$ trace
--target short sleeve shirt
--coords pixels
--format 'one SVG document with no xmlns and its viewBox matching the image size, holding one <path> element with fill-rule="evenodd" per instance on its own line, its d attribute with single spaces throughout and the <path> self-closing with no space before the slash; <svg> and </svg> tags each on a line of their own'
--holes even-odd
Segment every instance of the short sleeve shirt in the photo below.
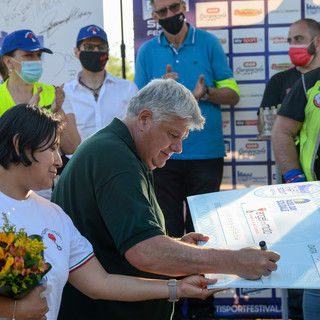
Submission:
<svg viewBox="0 0 320 320">
<path fill-rule="evenodd" d="M 165 228 L 164 217 L 154 195 L 152 173 L 139 156 L 131 136 L 127 128 L 119 119 L 115 118 L 111 124 L 96 133 L 81 144 L 66 167 L 54 190 L 52 200 L 63 208 L 70 216 L 79 230 L 93 245 L 97 258 L 108 272 L 113 273 L 152 278 L 164 278 L 160 275 L 151 274 L 138 270 L 129 264 L 124 255 L 126 251 L 137 243 L 155 236 L 165 234 Z M 103 310 L 108 313 L 110 319 L 128 319 L 132 320 L 153 319 L 170 319 L 172 305 L 163 299 L 136 303 L 129 303 L 105 301 L 95 302 L 94 310 L 90 309 L 91 318 L 99 319 L 99 311 Z M 69 311 L 75 312 L 74 318 L 86 313 L 85 306 L 89 299 L 85 297 L 78 297 L 73 299 L 75 293 L 65 294 L 67 300 L 66 307 L 62 309 L 62 318 L 66 318 Z M 84 310 L 78 307 L 83 304 Z"/>
</svg>

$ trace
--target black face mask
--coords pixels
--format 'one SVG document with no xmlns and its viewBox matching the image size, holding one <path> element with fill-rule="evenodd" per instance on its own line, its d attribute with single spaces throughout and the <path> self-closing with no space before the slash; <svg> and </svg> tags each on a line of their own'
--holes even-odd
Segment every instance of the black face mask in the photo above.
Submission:
<svg viewBox="0 0 320 320">
<path fill-rule="evenodd" d="M 106 64 L 109 58 L 108 52 L 87 51 L 81 51 L 80 54 L 80 61 L 84 68 L 92 72 L 98 72 L 104 70 Z"/>
<path fill-rule="evenodd" d="M 183 12 L 168 18 L 163 19 L 159 19 L 159 23 L 162 27 L 164 29 L 169 33 L 174 35 L 180 32 L 181 29 L 183 25 L 185 16 L 184 16 Z"/>
</svg>

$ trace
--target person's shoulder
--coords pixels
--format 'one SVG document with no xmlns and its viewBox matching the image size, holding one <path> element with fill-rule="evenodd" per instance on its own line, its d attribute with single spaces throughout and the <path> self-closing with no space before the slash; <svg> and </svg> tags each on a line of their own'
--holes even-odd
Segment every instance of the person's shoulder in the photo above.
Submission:
<svg viewBox="0 0 320 320">
<path fill-rule="evenodd" d="M 74 86 L 78 83 L 78 81 L 77 77 L 71 80 L 66 83 L 65 83 L 64 87 L 64 91 L 73 90 Z"/>
<path fill-rule="evenodd" d="M 112 81 L 113 82 L 122 86 L 122 87 L 124 86 L 128 88 L 128 89 L 132 87 L 135 88 L 137 88 L 136 84 L 132 81 L 118 77 L 109 72 L 108 73 L 108 80 Z"/>
</svg>

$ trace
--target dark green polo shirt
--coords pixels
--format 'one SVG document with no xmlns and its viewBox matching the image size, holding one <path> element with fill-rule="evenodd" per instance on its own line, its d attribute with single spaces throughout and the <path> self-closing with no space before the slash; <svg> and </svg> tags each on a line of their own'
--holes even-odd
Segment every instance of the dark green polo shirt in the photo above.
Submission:
<svg viewBox="0 0 320 320">
<path fill-rule="evenodd" d="M 104 268 L 110 273 L 129 275 L 150 278 L 165 278 L 165 277 L 140 271 L 130 265 L 124 257 L 124 253 L 135 244 L 152 237 L 165 234 L 165 224 L 162 212 L 156 200 L 153 185 L 152 173 L 138 154 L 133 140 L 127 128 L 119 119 L 115 118 L 111 124 L 96 133 L 81 144 L 64 170 L 53 193 L 52 201 L 60 205 L 71 218 L 78 229 L 93 245 L 96 256 Z M 71 285 L 67 285 L 64 291 L 59 319 L 74 319 L 149 320 L 163 320 L 170 319 L 172 311 L 172 304 L 165 299 L 139 302 L 94 301 L 75 290 Z"/>
</svg>

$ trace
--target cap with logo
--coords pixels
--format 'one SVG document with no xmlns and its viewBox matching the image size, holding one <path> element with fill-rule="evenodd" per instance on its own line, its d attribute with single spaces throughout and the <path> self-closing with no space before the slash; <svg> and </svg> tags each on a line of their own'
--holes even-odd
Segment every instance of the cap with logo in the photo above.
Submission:
<svg viewBox="0 0 320 320">
<path fill-rule="evenodd" d="M 17 30 L 7 35 L 3 41 L 1 48 L 1 56 L 3 56 L 10 52 L 15 50 L 18 49 L 30 52 L 38 51 L 40 50 L 44 52 L 52 54 L 52 52 L 50 49 L 46 48 L 41 45 L 39 40 L 34 33 L 30 30 Z"/>
<path fill-rule="evenodd" d="M 107 35 L 106 34 L 104 30 L 96 25 L 92 24 L 93 25 L 84 26 L 86 27 L 81 28 L 78 34 L 76 42 L 76 45 L 78 45 L 78 42 L 84 40 L 88 38 L 94 37 L 98 37 L 108 43 Z"/>
</svg>

